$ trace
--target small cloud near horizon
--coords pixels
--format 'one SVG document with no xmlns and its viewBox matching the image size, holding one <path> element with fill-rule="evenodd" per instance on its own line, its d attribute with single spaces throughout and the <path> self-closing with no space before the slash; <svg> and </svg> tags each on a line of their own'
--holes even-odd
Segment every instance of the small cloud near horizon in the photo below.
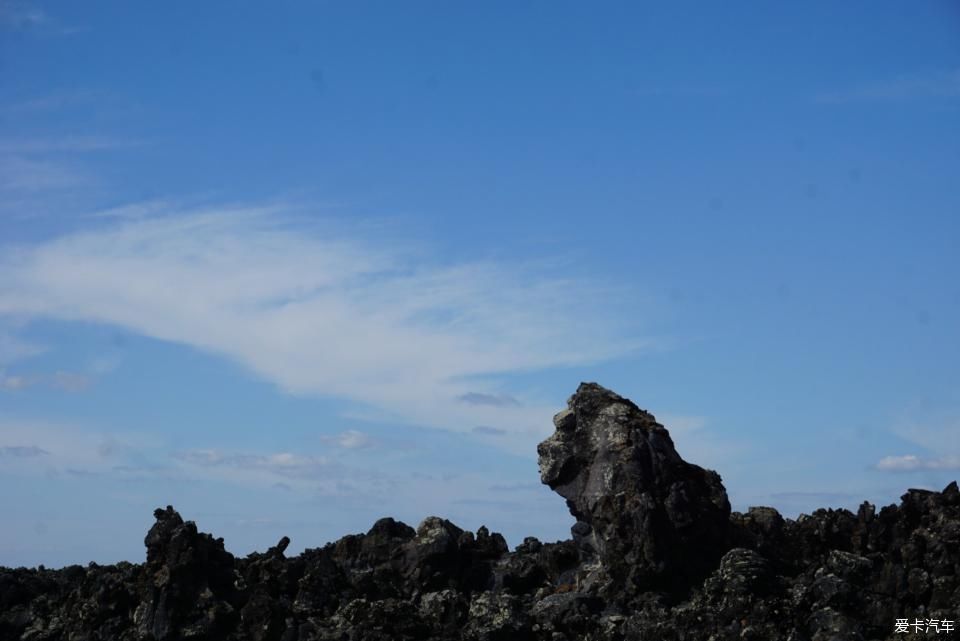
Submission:
<svg viewBox="0 0 960 641">
<path fill-rule="evenodd" d="M 456 397 L 461 402 L 473 405 L 484 405 L 496 407 L 519 407 L 522 405 L 518 399 L 506 394 L 490 394 L 475 392 L 469 392 Z"/>
<path fill-rule="evenodd" d="M 325 436 L 321 437 L 321 441 L 346 449 L 360 449 L 369 448 L 375 445 L 376 441 L 366 433 L 354 429 L 350 429 L 333 436 Z"/>
<path fill-rule="evenodd" d="M 952 456 L 937 458 L 924 458 L 913 455 L 903 455 L 899 456 L 886 456 L 876 463 L 875 468 L 880 471 L 895 472 L 908 472 L 920 470 L 960 470 L 960 457 Z"/>
</svg>

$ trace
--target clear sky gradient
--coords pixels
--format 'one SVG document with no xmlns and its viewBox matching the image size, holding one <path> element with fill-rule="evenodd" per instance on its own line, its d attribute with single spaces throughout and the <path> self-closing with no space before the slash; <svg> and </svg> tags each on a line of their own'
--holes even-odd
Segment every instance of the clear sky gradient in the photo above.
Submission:
<svg viewBox="0 0 960 641">
<path fill-rule="evenodd" d="M 171 504 L 238 554 L 264 549 L 289 534 L 294 552 L 363 530 L 385 514 L 416 524 L 434 513 L 472 530 L 485 523 L 516 545 L 526 535 L 566 539 L 572 521 L 561 499 L 539 484 L 535 447 L 580 381 L 598 381 L 653 412 L 671 431 L 683 457 L 721 473 L 735 509 L 771 504 L 789 517 L 818 508 L 894 503 L 907 487 L 943 488 L 960 470 L 960 12 L 956 2 L 674 3 L 40 2 L 0 0 L 0 515 L 0 566 L 139 561 L 154 508 Z"/>
</svg>

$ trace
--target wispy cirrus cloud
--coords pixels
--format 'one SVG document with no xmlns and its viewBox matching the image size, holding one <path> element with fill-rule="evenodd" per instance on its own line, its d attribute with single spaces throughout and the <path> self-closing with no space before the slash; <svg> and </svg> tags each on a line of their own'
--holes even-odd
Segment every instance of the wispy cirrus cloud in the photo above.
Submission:
<svg viewBox="0 0 960 641">
<path fill-rule="evenodd" d="M 399 421 L 463 431 L 481 423 L 524 440 L 518 450 L 529 453 L 529 442 L 548 434 L 555 403 L 501 396 L 472 381 L 505 373 L 590 363 L 634 353 L 651 342 L 637 337 L 636 314 L 625 314 L 624 301 L 639 302 L 636 292 L 563 275 L 556 265 L 474 263 L 436 264 L 413 245 L 399 242 L 395 234 L 384 237 L 305 222 L 284 208 L 217 207 L 205 210 L 133 219 L 106 219 L 94 229 L 0 252 L 0 315 L 105 323 L 162 340 L 188 345 L 235 361 L 289 393 L 333 396 L 357 401 Z"/>
<path fill-rule="evenodd" d="M 816 102 L 831 104 L 884 101 L 899 101 L 926 98 L 960 98 L 960 69 L 954 69 L 904 75 L 886 80 L 865 83 L 843 89 L 820 93 L 815 98 Z"/>
<path fill-rule="evenodd" d="M 71 469 L 77 472 L 104 473 L 119 465 L 142 464 L 145 458 L 159 452 L 158 443 L 155 438 L 135 433 L 127 433 L 120 439 L 113 435 L 89 429 L 80 424 L 71 424 L 0 416 L 0 444 L 6 455 L 7 465 L 22 465 L 18 471 L 27 476 L 38 473 L 37 462 L 43 463 L 42 473 L 66 473 Z"/>
<path fill-rule="evenodd" d="M 916 445 L 918 450 L 923 450 L 931 454 L 926 455 L 910 454 L 885 456 L 874 465 L 877 470 L 889 472 L 907 472 L 923 470 L 960 470 L 960 419 L 950 414 L 941 414 L 903 420 L 891 431 L 900 438 Z"/>
</svg>

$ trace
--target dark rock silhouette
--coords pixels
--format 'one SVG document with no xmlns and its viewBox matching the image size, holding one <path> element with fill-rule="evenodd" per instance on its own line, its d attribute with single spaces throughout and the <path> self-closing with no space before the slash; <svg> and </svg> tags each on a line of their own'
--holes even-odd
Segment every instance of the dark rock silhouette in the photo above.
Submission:
<svg viewBox="0 0 960 641">
<path fill-rule="evenodd" d="M 681 460 L 666 429 L 633 403 L 593 383 L 583 384 L 555 420 L 556 432 L 539 446 L 541 479 L 565 498 L 576 521 L 571 540 L 545 544 L 529 536 L 511 553 L 502 536 L 483 528 L 472 534 L 439 517 L 427 517 L 417 529 L 385 517 L 368 531 L 286 558 L 287 537 L 265 552 L 234 559 L 220 540 L 202 533 L 170 507 L 155 510 L 156 521 L 146 537 L 147 557 L 145 564 L 71 566 L 60 570 L 0 568 L 0 641 L 178 641 L 186 639 L 256 641 L 384 641 L 388 640 L 551 641 L 595 640 L 704 641 L 714 640 L 862 641 L 924 636 L 951 640 L 960 615 L 960 491 L 954 481 L 942 493 L 908 489 L 900 504 L 879 510 L 865 502 L 857 512 L 822 509 L 793 521 L 764 506 L 732 514 L 719 475 Z M 909 621 L 907 634 L 897 632 L 897 618 Z M 914 628 L 917 620 L 937 625 Z"/>
</svg>

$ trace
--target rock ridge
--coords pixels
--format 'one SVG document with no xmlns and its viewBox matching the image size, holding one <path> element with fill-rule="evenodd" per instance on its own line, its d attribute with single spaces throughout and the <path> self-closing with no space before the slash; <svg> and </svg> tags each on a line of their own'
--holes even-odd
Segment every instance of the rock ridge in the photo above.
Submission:
<svg viewBox="0 0 960 641">
<path fill-rule="evenodd" d="M 142 564 L 70 566 L 59 570 L 0 568 L 0 641 L 179 641 L 183 640 L 306 641 L 466 640 L 471 641 L 725 641 L 729 640 L 872 641 L 903 638 L 896 620 L 909 620 L 909 633 L 953 639 L 960 614 L 960 493 L 954 481 L 941 492 L 909 489 L 898 504 L 879 509 L 865 501 L 857 511 L 822 509 L 792 521 L 766 506 L 733 513 L 719 474 L 682 460 L 666 428 L 634 403 L 595 383 L 583 383 L 554 420 L 555 432 L 538 446 L 541 480 L 563 497 L 576 521 L 569 540 L 545 543 L 529 536 L 511 552 L 502 536 L 482 526 L 475 534 L 437 516 L 426 517 L 416 529 L 389 517 L 378 520 L 369 530 L 287 558 L 287 536 L 265 552 L 237 558 L 169 506 L 154 511 L 155 522 L 145 537 L 146 561 Z M 916 621 L 924 621 L 927 632 L 914 633 Z"/>
</svg>

